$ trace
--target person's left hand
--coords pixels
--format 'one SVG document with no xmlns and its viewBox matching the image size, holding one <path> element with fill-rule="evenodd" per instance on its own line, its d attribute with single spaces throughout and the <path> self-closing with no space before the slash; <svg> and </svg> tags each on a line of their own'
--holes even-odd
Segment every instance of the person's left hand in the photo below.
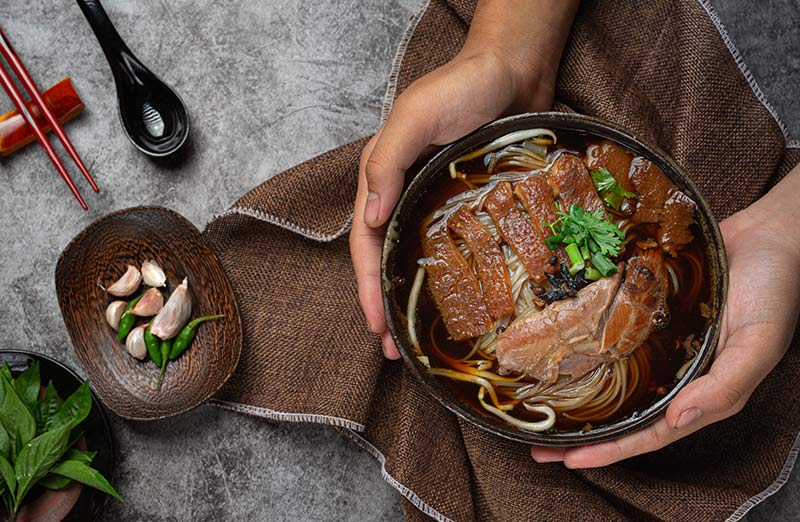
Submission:
<svg viewBox="0 0 800 522">
<path fill-rule="evenodd" d="M 795 329 L 800 301 L 800 285 L 797 278 L 800 255 L 800 244 L 797 227 L 793 229 L 781 207 L 786 199 L 779 191 L 780 184 L 772 192 L 751 206 L 723 221 L 721 225 L 728 256 L 730 281 L 726 307 L 723 314 L 720 340 L 715 359 L 708 373 L 687 385 L 672 401 L 665 415 L 649 426 L 624 437 L 606 442 L 572 448 L 532 447 L 531 456 L 538 462 L 562 461 L 567 468 L 586 468 L 604 466 L 638 455 L 657 450 L 702 428 L 738 413 L 743 407 L 756 387 L 776 365 L 785 353 Z M 791 188 L 795 190 L 800 172 L 796 168 L 794 184 Z"/>
</svg>

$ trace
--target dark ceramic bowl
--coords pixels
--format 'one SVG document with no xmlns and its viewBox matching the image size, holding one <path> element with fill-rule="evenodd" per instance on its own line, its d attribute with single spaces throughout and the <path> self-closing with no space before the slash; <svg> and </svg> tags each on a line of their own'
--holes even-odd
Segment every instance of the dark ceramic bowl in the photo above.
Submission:
<svg viewBox="0 0 800 522">
<path fill-rule="evenodd" d="M 549 112 L 525 114 L 504 118 L 488 124 L 462 139 L 444 148 L 423 167 L 410 183 L 393 213 L 384 242 L 382 260 L 384 306 L 390 331 L 408 367 L 429 393 L 454 413 L 477 426 L 494 434 L 514 440 L 541 445 L 580 445 L 615 438 L 647 425 L 663 414 L 671 401 L 684 386 L 704 372 L 712 358 L 719 338 L 719 325 L 727 290 L 727 263 L 723 241 L 718 225 L 706 201 L 689 177 L 663 150 L 636 137 L 628 132 L 596 119 L 575 114 Z M 427 192 L 440 176 L 447 176 L 450 161 L 495 139 L 511 132 L 534 128 L 548 128 L 557 132 L 566 131 L 609 139 L 650 160 L 663 170 L 675 185 L 698 204 L 694 220 L 705 236 L 710 274 L 711 314 L 699 353 L 685 375 L 668 393 L 653 404 L 621 420 L 585 431 L 550 431 L 535 433 L 522 431 L 499 419 L 478 413 L 473 407 L 458 398 L 444 385 L 426 371 L 410 342 L 404 320 L 405 305 L 394 282 L 402 274 L 400 268 L 406 260 L 399 259 L 399 252 L 415 251 L 404 246 L 417 241 L 418 222 L 424 212 L 420 208 Z"/>
<path fill-rule="evenodd" d="M 32 490 L 17 517 L 18 522 L 46 522 L 50 521 L 79 522 L 98 520 L 109 496 L 99 491 L 74 482 L 62 490 L 52 491 L 37 487 Z M 59 362 L 46 356 L 30 352 L 29 351 L 0 351 L 0 365 L 7 362 L 15 377 L 37 362 L 39 363 L 42 384 L 52 381 L 60 396 L 65 398 L 74 392 L 81 384 L 83 380 L 71 369 Z M 112 472 L 114 459 L 113 444 L 110 426 L 105 413 L 96 395 L 92 391 L 92 407 L 88 416 L 81 426 L 84 432 L 84 438 L 78 445 L 85 443 L 85 449 L 98 452 L 91 465 L 97 469 L 113 484 Z"/>
<path fill-rule="evenodd" d="M 110 214 L 94 222 L 71 241 L 59 258 L 55 272 L 56 291 L 64 322 L 79 360 L 91 380 L 93 387 L 106 406 L 119 416 L 134 420 L 151 420 L 180 414 L 206 401 L 226 383 L 237 366 L 241 351 L 242 328 L 233 290 L 219 262 L 198 229 L 174 211 L 160 207 L 136 207 Z M 225 318 L 205 323 L 197 329 L 197 337 L 182 356 L 168 364 L 161 387 L 156 386 L 159 370 L 151 360 L 139 361 L 130 356 L 104 318 L 106 307 L 114 299 L 100 287 L 110 285 L 124 273 L 127 265 L 139 266 L 148 259 L 155 259 L 167 275 L 167 288 L 170 293 L 186 276 L 192 298 L 191 318 L 222 313 Z"/>
</svg>

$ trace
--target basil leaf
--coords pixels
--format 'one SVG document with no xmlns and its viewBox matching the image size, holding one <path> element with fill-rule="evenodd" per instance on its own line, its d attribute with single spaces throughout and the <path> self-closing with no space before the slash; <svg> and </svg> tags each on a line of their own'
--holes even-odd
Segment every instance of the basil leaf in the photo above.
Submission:
<svg viewBox="0 0 800 522">
<path fill-rule="evenodd" d="M 5 375 L 0 375 L 0 387 L 2 390 L 0 393 L 0 422 L 10 435 L 19 434 L 22 443 L 24 444 L 33 439 L 36 433 L 36 422 L 27 407 L 20 399 L 14 387 Z M 19 452 L 19 446 L 15 449 Z"/>
<path fill-rule="evenodd" d="M 36 483 L 47 489 L 54 490 L 58 490 L 62 489 L 68 485 L 73 481 L 66 477 L 61 476 L 50 473 L 46 475 Z"/>
<path fill-rule="evenodd" d="M 0 475 L 3 479 L 7 489 L 13 495 L 15 491 L 17 483 L 14 470 L 11 465 L 5 457 L 0 456 Z"/>
<path fill-rule="evenodd" d="M 54 387 L 51 380 L 47 386 L 44 397 L 37 403 L 34 413 L 36 418 L 38 432 L 41 433 L 48 431 L 54 427 L 54 419 L 61 407 L 61 402 L 57 392 Z"/>
<path fill-rule="evenodd" d="M 65 460 L 52 468 L 51 472 L 55 474 L 64 476 L 76 481 L 94 488 L 106 493 L 121 501 L 122 497 L 119 494 L 103 476 L 100 472 L 79 461 L 71 460 Z"/>
<path fill-rule="evenodd" d="M 26 444 L 18 456 L 15 463 L 15 474 L 18 485 L 16 499 L 19 503 L 34 484 L 48 473 L 53 465 L 58 462 L 67 450 L 71 425 L 66 424 L 45 433 L 35 438 Z"/>
<path fill-rule="evenodd" d="M 72 429 L 79 425 L 88 415 L 91 409 L 92 405 L 91 393 L 88 381 L 84 381 L 80 387 L 69 397 L 66 400 L 59 410 L 52 418 L 52 428 L 68 425 Z"/>
<path fill-rule="evenodd" d="M 64 460 L 73 460 L 81 462 L 87 464 L 91 464 L 91 463 L 98 452 L 92 451 L 84 451 L 72 448 L 67 451 L 64 456 Z"/>
<path fill-rule="evenodd" d="M 37 362 L 17 377 L 14 382 L 14 386 L 18 396 L 27 407 L 32 412 L 38 398 L 41 386 L 39 362 Z"/>
<path fill-rule="evenodd" d="M 0 424 L 0 456 L 7 457 L 11 448 L 11 440 L 6 430 Z"/>
<path fill-rule="evenodd" d="M 0 368 L 0 375 L 2 375 L 6 377 L 9 381 L 13 383 L 14 379 L 10 369 L 7 363 L 8 362 L 4 362 L 2 366 Z"/>
</svg>

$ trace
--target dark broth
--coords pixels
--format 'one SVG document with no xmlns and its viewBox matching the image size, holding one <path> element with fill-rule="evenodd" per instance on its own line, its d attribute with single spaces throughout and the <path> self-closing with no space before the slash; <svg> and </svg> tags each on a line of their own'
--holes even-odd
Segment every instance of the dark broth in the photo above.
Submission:
<svg viewBox="0 0 800 522">
<path fill-rule="evenodd" d="M 701 313 L 701 304 L 710 302 L 710 285 L 708 276 L 707 245 L 699 226 L 691 225 L 695 239 L 681 250 L 676 261 L 681 291 L 667 299 L 672 320 L 665 329 L 653 332 L 642 346 L 636 350 L 649 368 L 647 379 L 640 379 L 635 389 L 619 410 L 610 416 L 591 420 L 591 427 L 609 424 L 633 415 L 654 403 L 677 383 L 676 374 L 689 358 L 683 343 L 688 336 L 693 335 L 695 340 L 701 341 L 708 325 Z M 471 350 L 467 342 L 456 342 L 449 338 L 433 298 L 426 283 L 420 296 L 417 310 L 419 339 L 422 350 L 429 359 L 432 367 L 447 367 L 428 340 L 431 327 L 439 348 L 449 357 L 458 358 L 465 356 Z M 421 225 L 414 240 L 400 240 L 397 271 L 406 282 L 397 285 L 398 302 L 407 304 L 410 287 L 417 269 L 417 260 L 422 257 L 420 238 L 425 231 Z M 468 189 L 461 181 L 451 179 L 447 172 L 443 172 L 416 208 L 419 218 L 430 214 L 455 195 Z M 477 401 L 478 384 L 437 377 L 452 393 L 483 416 L 494 419 Z M 584 154 L 585 148 L 592 141 L 591 137 L 559 131 L 559 148 L 566 148 Z M 586 421 L 574 421 L 559 414 L 553 431 L 572 431 L 589 427 Z M 485 173 L 482 157 L 459 165 L 459 171 L 469 174 Z M 655 226 L 641 223 L 632 229 L 641 239 L 654 238 Z M 524 420 L 540 420 L 541 416 L 526 410 L 521 404 L 508 413 Z M 618 259 L 628 259 L 635 243 L 634 239 Z"/>
</svg>

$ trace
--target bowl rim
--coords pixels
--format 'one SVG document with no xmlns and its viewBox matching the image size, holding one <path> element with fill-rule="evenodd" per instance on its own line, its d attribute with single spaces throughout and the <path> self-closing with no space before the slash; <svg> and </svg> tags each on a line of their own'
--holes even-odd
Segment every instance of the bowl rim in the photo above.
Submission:
<svg viewBox="0 0 800 522">
<path fill-rule="evenodd" d="M 157 205 L 139 205 L 118 210 L 105 215 L 93 221 L 74 237 L 69 242 L 60 252 L 54 271 L 54 277 L 56 281 L 56 290 L 58 295 L 58 275 L 66 254 L 72 250 L 75 245 L 82 241 L 99 226 L 117 217 L 135 212 L 159 212 L 169 214 L 185 224 L 190 229 L 196 231 L 221 270 L 222 275 L 232 292 L 232 300 L 236 313 L 236 322 L 240 335 L 235 347 L 235 355 L 233 363 L 216 388 L 212 387 L 205 396 L 195 401 L 190 405 L 167 413 L 151 416 L 137 416 L 120 411 L 103 401 L 100 392 L 96 394 L 101 403 L 119 417 L 134 421 L 155 421 L 177 416 L 188 412 L 207 402 L 228 382 L 237 368 L 241 358 L 243 339 L 244 333 L 236 294 L 218 257 L 211 247 L 206 241 L 201 230 L 185 217 L 176 211 L 169 208 Z M 67 328 L 71 346 L 82 368 L 86 371 L 83 351 L 76 349 L 71 330 Z M 64 312 L 59 298 L 59 310 L 63 318 Z"/>
<path fill-rule="evenodd" d="M 494 120 L 460 139 L 447 145 L 423 165 L 404 190 L 392 214 L 386 229 L 381 257 L 382 301 L 389 331 L 407 367 L 429 395 L 459 417 L 483 430 L 513 441 L 550 446 L 572 446 L 598 442 L 615 438 L 647 426 L 662 415 L 676 395 L 690 382 L 701 375 L 709 366 L 719 341 L 722 315 L 726 302 L 728 286 L 728 264 L 723 238 L 717 221 L 707 201 L 691 178 L 663 149 L 614 124 L 589 116 L 573 113 L 551 111 L 538 113 L 524 113 Z M 501 420 L 477 413 L 472 406 L 459 399 L 447 388 L 428 372 L 418 359 L 414 349 L 407 346 L 401 333 L 405 325 L 396 324 L 393 312 L 395 305 L 391 298 L 393 284 L 389 273 L 390 255 L 399 241 L 399 221 L 411 195 L 424 193 L 426 184 L 446 172 L 446 165 L 458 156 L 509 132 L 536 127 L 550 128 L 555 131 L 576 131 L 611 140 L 656 163 L 672 181 L 697 203 L 696 220 L 705 231 L 711 269 L 710 299 L 715 314 L 710 318 L 701 349 L 685 374 L 668 393 L 640 411 L 615 422 L 585 431 L 525 432 Z"/>
</svg>

